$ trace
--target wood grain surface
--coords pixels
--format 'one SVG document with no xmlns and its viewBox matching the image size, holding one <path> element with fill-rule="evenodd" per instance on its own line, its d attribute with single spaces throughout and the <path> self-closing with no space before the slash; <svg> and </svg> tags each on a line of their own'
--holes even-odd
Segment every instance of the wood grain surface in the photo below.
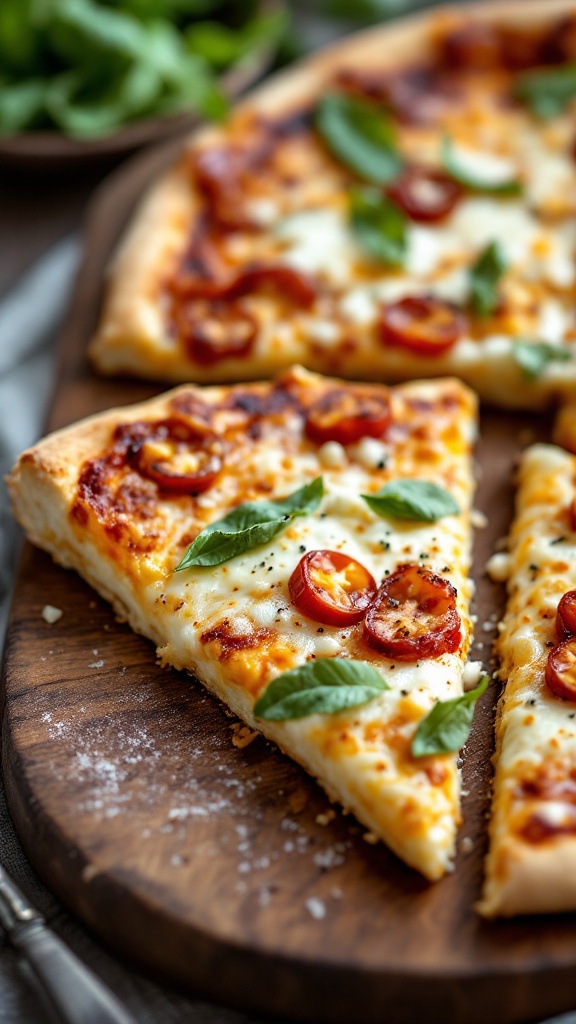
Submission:
<svg viewBox="0 0 576 1024">
<path fill-rule="evenodd" d="M 3 757 L 11 812 L 30 860 L 51 888 L 112 947 L 162 976 L 225 1003 L 290 1017 L 341 1024 L 413 1024 L 417 1022 L 521 1024 L 573 1007 L 576 958 L 574 915 L 491 923 L 480 920 L 473 908 L 481 886 L 496 684 L 483 698 L 464 757 L 464 818 L 455 873 L 431 887 L 382 847 L 368 844 L 356 822 L 331 806 L 317 785 L 262 738 L 238 747 L 239 723 L 190 677 L 157 667 L 153 646 L 116 621 L 110 609 L 75 574 L 56 567 L 48 557 L 26 545 L 18 574 L 4 663 Z M 175 143 L 128 163 L 99 189 L 88 219 L 84 255 L 63 340 L 57 386 L 49 424 L 51 429 L 111 405 L 136 401 L 154 392 L 148 384 L 96 379 L 86 364 L 85 348 L 100 303 L 103 271 L 113 246 L 143 188 L 172 157 Z M 497 539 L 506 532 L 511 510 L 511 473 L 516 453 L 530 440 L 549 437 L 549 422 L 489 411 L 483 415 L 477 507 L 486 512 L 490 525 L 476 532 L 477 636 L 475 656 L 490 666 L 490 648 L 504 596 L 485 576 L 482 568 Z M 64 610 L 59 623 L 48 625 L 40 614 L 47 602 Z"/>
</svg>

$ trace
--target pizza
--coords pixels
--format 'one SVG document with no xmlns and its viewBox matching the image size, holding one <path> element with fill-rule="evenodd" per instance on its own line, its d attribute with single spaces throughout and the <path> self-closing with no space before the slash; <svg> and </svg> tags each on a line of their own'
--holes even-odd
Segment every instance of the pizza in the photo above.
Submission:
<svg viewBox="0 0 576 1024">
<path fill-rule="evenodd" d="M 21 456 L 8 481 L 15 514 L 31 539 L 63 565 L 77 570 L 136 631 L 153 640 L 162 663 L 192 673 L 251 728 L 259 730 L 303 766 L 376 837 L 431 881 L 451 869 L 460 814 L 457 750 L 465 741 L 476 700 L 485 687 L 467 657 L 471 640 L 470 517 L 473 494 L 472 449 L 476 433 L 476 397 L 454 378 L 397 385 L 347 383 L 293 368 L 271 381 L 249 384 L 180 387 L 144 403 L 104 412 L 49 436 Z"/>
<path fill-rule="evenodd" d="M 576 882 L 573 868 L 576 855 L 576 506 L 575 494 L 576 456 L 554 444 L 536 444 L 524 451 L 519 468 L 516 514 L 510 530 L 507 550 L 494 555 L 488 566 L 494 576 L 508 581 L 508 602 L 497 645 L 504 690 L 497 711 L 494 791 L 484 893 L 479 909 L 489 917 L 576 909 Z M 567 420 L 563 414 L 560 434 L 566 436 Z"/>
<path fill-rule="evenodd" d="M 269 378 L 296 361 L 316 371 L 353 379 L 393 381 L 455 374 L 487 401 L 501 406 L 534 409 L 576 394 L 576 322 L 573 299 L 576 276 L 576 171 L 573 99 L 576 95 L 576 16 L 567 0 L 540 3 L 478 4 L 459 11 L 438 11 L 350 37 L 267 82 L 236 108 L 224 125 L 202 129 L 189 140 L 175 164 L 150 188 L 111 265 L 102 317 L 89 351 L 96 370 L 106 374 L 128 374 L 175 382 L 212 382 Z"/>
</svg>

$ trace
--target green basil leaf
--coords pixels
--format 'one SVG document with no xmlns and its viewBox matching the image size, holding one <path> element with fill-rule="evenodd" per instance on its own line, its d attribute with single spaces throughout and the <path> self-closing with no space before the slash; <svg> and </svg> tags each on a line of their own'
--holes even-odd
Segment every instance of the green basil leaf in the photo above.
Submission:
<svg viewBox="0 0 576 1024">
<path fill-rule="evenodd" d="M 257 16 L 240 28 L 234 28 L 216 21 L 204 21 L 191 25 L 186 31 L 185 36 L 187 45 L 191 52 L 202 57 L 214 68 L 221 71 L 233 64 L 245 61 L 256 51 L 262 48 L 274 46 L 278 44 L 287 26 L 287 13 L 279 10 L 271 13 Z"/>
<path fill-rule="evenodd" d="M 547 119 L 560 115 L 569 102 L 576 97 L 576 64 L 572 63 L 557 67 L 523 73 L 518 76 L 513 91 L 513 95 L 527 104 L 535 115 L 543 119 Z"/>
<path fill-rule="evenodd" d="M 407 247 L 407 218 L 399 207 L 377 189 L 360 185 L 350 191 L 350 222 L 355 235 L 361 246 L 370 256 L 388 265 L 400 266 L 404 264 Z"/>
<path fill-rule="evenodd" d="M 175 571 L 197 566 L 212 566 L 222 564 L 237 555 L 269 541 L 287 525 L 293 518 L 311 513 L 317 509 L 324 493 L 322 477 L 318 478 L 281 500 L 244 503 L 235 508 L 222 519 L 209 525 L 194 539 Z"/>
<path fill-rule="evenodd" d="M 388 482 L 377 493 L 370 495 L 360 495 L 373 511 L 379 516 L 427 522 L 433 522 L 445 516 L 459 514 L 460 508 L 450 493 L 440 486 L 432 482 L 414 479 L 402 479 Z"/>
<path fill-rule="evenodd" d="M 5 85 L 0 85 L 0 135 L 15 133 L 36 127 L 44 110 L 44 101 L 48 84 L 46 80 L 31 78 L 20 83 Z"/>
<path fill-rule="evenodd" d="M 362 178 L 377 185 L 391 182 L 399 173 L 402 167 L 402 160 L 396 148 L 392 126 L 383 111 L 374 104 L 363 99 L 330 93 L 321 100 L 316 111 L 316 126 L 324 142 L 335 157 Z"/>
<path fill-rule="evenodd" d="M 474 174 L 460 163 L 454 149 L 451 138 L 447 136 L 442 141 L 442 163 L 447 174 L 457 182 L 470 190 L 476 192 L 504 196 L 517 196 L 523 193 L 523 185 L 517 180 L 511 179 L 498 182 L 490 181 Z"/>
<path fill-rule="evenodd" d="M 473 310 L 478 316 L 489 316 L 495 309 L 498 303 L 498 284 L 508 266 L 499 242 L 492 242 L 483 250 L 475 264 L 471 267 L 469 279 L 470 287 L 470 299 Z"/>
<path fill-rule="evenodd" d="M 513 343 L 513 356 L 527 378 L 534 379 L 540 377 L 547 364 L 554 361 L 565 362 L 569 361 L 573 358 L 571 350 L 565 347 L 545 342 L 532 342 L 519 339 Z"/>
<path fill-rule="evenodd" d="M 489 677 L 485 674 L 476 688 L 456 698 L 445 701 L 437 701 L 429 713 L 420 723 L 413 738 L 411 748 L 412 756 L 418 757 L 458 751 L 465 743 L 468 737 L 476 703 L 479 698 L 485 691 L 489 682 Z"/>
<path fill-rule="evenodd" d="M 264 693 L 255 704 L 254 713 L 256 717 L 271 721 L 298 719 L 315 713 L 330 714 L 366 703 L 390 687 L 385 680 L 371 664 L 360 661 L 330 658 L 320 658 L 279 676 L 270 683 Z"/>
</svg>

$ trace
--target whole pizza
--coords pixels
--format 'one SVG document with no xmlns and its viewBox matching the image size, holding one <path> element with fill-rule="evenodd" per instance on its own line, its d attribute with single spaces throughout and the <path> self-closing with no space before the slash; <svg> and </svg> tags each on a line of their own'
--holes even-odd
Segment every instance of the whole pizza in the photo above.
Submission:
<svg viewBox="0 0 576 1024">
<path fill-rule="evenodd" d="M 576 397 L 576 13 L 571 3 L 535 1 L 441 11 L 348 39 L 266 83 L 239 106 L 225 124 L 198 132 L 142 202 L 110 269 L 106 300 L 89 353 L 96 370 L 182 384 L 144 404 L 108 411 L 49 437 L 22 455 L 8 482 L 15 511 L 32 541 L 84 576 L 137 631 L 152 639 L 163 663 L 191 672 L 251 727 L 277 742 L 377 838 L 432 882 L 452 868 L 460 812 L 459 751 L 466 743 L 476 703 L 489 683 L 479 663 L 467 661 L 473 633 L 471 559 L 478 402 L 537 411 Z M 496 646 L 504 690 L 497 712 L 494 797 L 485 888 L 477 909 L 487 917 L 576 909 L 576 406 L 568 403 L 560 413 L 554 444 L 531 446 L 521 458 L 515 519 L 489 571 L 508 586 L 508 604 Z"/>
</svg>

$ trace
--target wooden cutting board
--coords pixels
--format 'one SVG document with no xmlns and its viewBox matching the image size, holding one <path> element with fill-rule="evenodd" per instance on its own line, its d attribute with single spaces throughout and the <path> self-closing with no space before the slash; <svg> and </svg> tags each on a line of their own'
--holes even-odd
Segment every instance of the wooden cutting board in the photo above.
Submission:
<svg viewBox="0 0 576 1024">
<path fill-rule="evenodd" d="M 333 1024 L 485 1023 L 487 1019 L 509 1024 L 536 1020 L 575 1005 L 575 915 L 492 923 L 483 922 L 472 909 L 480 890 L 490 778 L 491 733 L 496 686 L 482 699 L 464 761 L 464 818 L 455 873 L 431 887 L 381 846 L 370 846 L 356 822 L 330 806 L 319 786 L 260 737 L 243 747 L 240 725 L 190 677 L 157 667 L 153 646 L 116 621 L 110 609 L 75 574 L 56 567 L 48 557 L 26 545 L 18 574 L 4 664 L 3 758 L 11 812 L 29 858 L 50 887 L 111 946 L 168 979 L 232 1005 Z M 175 151 L 174 144 L 135 159 L 106 182 L 95 198 L 87 224 L 84 255 L 63 339 L 57 389 L 49 424 L 53 428 L 114 404 L 139 400 L 154 392 L 148 384 L 97 379 L 86 364 L 85 349 L 100 303 L 103 268 L 138 195 Z M 477 505 L 490 520 L 476 535 L 477 639 L 475 655 L 490 667 L 490 649 L 503 592 L 483 575 L 484 562 L 507 527 L 511 508 L 511 472 L 516 453 L 533 438 L 549 436 L 549 422 L 531 423 L 529 417 L 487 412 L 483 417 L 479 457 L 481 472 Z M 63 609 L 62 619 L 49 626 L 40 613 L 47 603 Z"/>
</svg>

